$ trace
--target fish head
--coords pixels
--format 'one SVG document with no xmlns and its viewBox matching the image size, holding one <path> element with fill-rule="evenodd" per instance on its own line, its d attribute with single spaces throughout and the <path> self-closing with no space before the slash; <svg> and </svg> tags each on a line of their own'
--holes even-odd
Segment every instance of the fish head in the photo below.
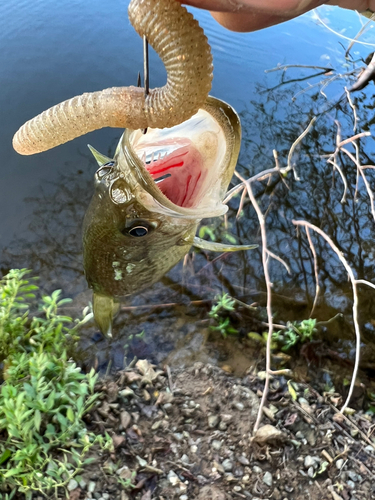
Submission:
<svg viewBox="0 0 375 500">
<path fill-rule="evenodd" d="M 95 175 L 95 193 L 84 218 L 83 237 L 85 274 L 89 285 L 94 290 L 94 314 L 102 331 L 107 329 L 117 305 L 117 298 L 137 292 L 155 283 L 187 253 L 194 242 L 197 226 L 202 218 L 218 216 L 226 213 L 227 207 L 223 201 L 236 164 L 240 146 L 241 130 L 238 115 L 229 105 L 217 99 L 209 97 L 204 107 L 189 120 L 169 129 L 148 129 L 146 135 L 140 130 L 126 130 L 120 141 L 113 160 L 95 153 L 100 166 Z M 100 316 L 108 318 L 101 321 Z"/>
</svg>

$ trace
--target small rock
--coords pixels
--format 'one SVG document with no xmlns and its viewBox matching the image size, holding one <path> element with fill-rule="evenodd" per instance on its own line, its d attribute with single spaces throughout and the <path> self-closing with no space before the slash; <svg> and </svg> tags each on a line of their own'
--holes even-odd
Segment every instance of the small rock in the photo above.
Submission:
<svg viewBox="0 0 375 500">
<path fill-rule="evenodd" d="M 219 451 L 222 446 L 223 442 L 218 440 L 213 440 L 211 444 L 211 446 L 214 450 Z"/>
<path fill-rule="evenodd" d="M 185 495 L 181 495 L 179 498 L 179 500 L 188 500 L 188 496 L 184 494 Z"/>
<path fill-rule="evenodd" d="M 182 454 L 181 460 L 180 458 L 181 462 L 182 462 L 186 464 L 190 463 L 189 462 L 189 458 L 185 453 L 183 456 Z"/>
<path fill-rule="evenodd" d="M 234 486 L 233 489 L 235 492 L 239 492 L 243 489 L 241 487 L 237 485 L 238 486 Z"/>
<path fill-rule="evenodd" d="M 315 472 L 314 467 L 312 466 L 308 469 L 307 473 L 310 478 L 314 478 Z"/>
<path fill-rule="evenodd" d="M 271 473 L 267 471 L 264 475 L 263 477 L 263 481 L 267 486 L 271 487 L 273 482 L 272 474 Z"/>
<path fill-rule="evenodd" d="M 357 482 L 361 480 L 362 479 L 361 476 L 360 476 L 353 471 L 348 471 L 347 473 L 349 478 L 354 482 Z"/>
<path fill-rule="evenodd" d="M 319 465 L 320 461 L 318 457 L 314 457 L 309 455 L 307 455 L 304 460 L 304 467 L 307 469 L 311 468 L 309 467 L 317 468 Z"/>
<path fill-rule="evenodd" d="M 68 491 L 72 491 L 76 489 L 78 487 L 78 483 L 74 478 L 70 480 L 67 486 Z"/>
<path fill-rule="evenodd" d="M 343 466 L 344 464 L 344 460 L 342 459 L 338 459 L 336 462 L 336 468 L 340 470 Z"/>
<path fill-rule="evenodd" d="M 259 444 L 263 444 L 283 441 L 286 439 L 286 435 L 281 431 L 271 425 L 267 424 L 259 428 L 256 432 L 252 439 Z"/>
<path fill-rule="evenodd" d="M 244 404 L 240 402 L 237 402 L 233 405 L 237 410 L 242 411 L 243 411 L 245 407 L 244 408 Z"/>
<path fill-rule="evenodd" d="M 219 424 L 219 430 L 223 431 L 227 430 L 227 426 L 228 427 L 226 423 L 222 421 Z"/>
<path fill-rule="evenodd" d="M 226 459 L 222 462 L 222 466 L 225 472 L 229 472 L 232 471 L 233 467 L 233 462 L 231 460 L 227 459 Z"/>
<path fill-rule="evenodd" d="M 102 498 L 105 500 L 109 500 L 110 498 L 110 497 L 109 493 L 102 493 Z"/>
<path fill-rule="evenodd" d="M 167 479 L 168 477 L 169 482 L 174 486 L 179 482 L 180 482 L 179 478 L 176 473 L 171 470 L 168 474 Z"/>
<path fill-rule="evenodd" d="M 120 423 L 123 430 L 127 429 L 129 426 L 131 422 L 131 416 L 127 411 L 123 410 L 120 414 Z"/>
<path fill-rule="evenodd" d="M 241 464 L 247 466 L 245 465 L 249 465 L 249 463 L 250 463 L 248 459 L 242 455 L 239 455 L 237 459 Z"/>
<path fill-rule="evenodd" d="M 79 482 L 79 486 L 83 491 L 86 488 L 87 484 L 87 482 L 83 479 L 82 478 Z"/>
<path fill-rule="evenodd" d="M 96 487 L 96 483 L 94 481 L 90 481 L 88 484 L 88 492 L 93 493 Z"/>
<path fill-rule="evenodd" d="M 229 414 L 224 414 L 224 413 L 220 415 L 220 418 L 222 422 L 228 423 L 232 421 L 233 417 L 233 415 Z"/>
<path fill-rule="evenodd" d="M 253 465 L 253 472 L 257 474 L 260 473 L 264 472 L 263 471 L 260 467 L 255 465 L 254 467 Z"/>
<path fill-rule="evenodd" d="M 347 484 L 347 486 L 351 489 L 355 489 L 355 484 L 352 480 L 348 480 L 346 484 Z"/>
<path fill-rule="evenodd" d="M 173 407 L 172 403 L 167 403 L 163 405 L 163 409 L 168 413 L 170 413 L 172 411 Z"/>
<path fill-rule="evenodd" d="M 218 425 L 219 421 L 219 419 L 218 415 L 210 415 L 208 418 L 208 424 L 209 428 L 214 428 Z"/>
</svg>

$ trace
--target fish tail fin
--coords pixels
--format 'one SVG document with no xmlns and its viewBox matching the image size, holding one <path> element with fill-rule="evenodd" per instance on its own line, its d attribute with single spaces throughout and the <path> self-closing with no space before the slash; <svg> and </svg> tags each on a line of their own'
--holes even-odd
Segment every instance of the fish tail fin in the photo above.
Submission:
<svg viewBox="0 0 375 500">
<path fill-rule="evenodd" d="M 93 297 L 93 308 L 94 318 L 99 328 L 104 335 L 110 338 L 112 337 L 112 326 L 114 317 L 116 316 L 119 310 L 120 304 L 119 300 L 111 296 L 101 295 L 94 292 Z"/>
</svg>

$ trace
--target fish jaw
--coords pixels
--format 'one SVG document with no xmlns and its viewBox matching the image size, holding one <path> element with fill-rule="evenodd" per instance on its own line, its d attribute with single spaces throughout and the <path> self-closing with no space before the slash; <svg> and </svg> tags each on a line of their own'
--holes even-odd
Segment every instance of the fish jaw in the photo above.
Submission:
<svg viewBox="0 0 375 500">
<path fill-rule="evenodd" d="M 199 220 L 172 217 L 148 211 L 131 190 L 133 183 L 131 178 L 125 179 L 124 173 L 114 165 L 101 166 L 96 175 L 96 190 L 84 219 L 83 230 L 83 251 L 85 274 L 90 288 L 100 295 L 119 297 L 138 292 L 152 285 L 174 266 L 189 250 L 192 244 Z M 137 228 L 143 228 L 147 234 L 140 236 L 135 236 Z"/>
</svg>

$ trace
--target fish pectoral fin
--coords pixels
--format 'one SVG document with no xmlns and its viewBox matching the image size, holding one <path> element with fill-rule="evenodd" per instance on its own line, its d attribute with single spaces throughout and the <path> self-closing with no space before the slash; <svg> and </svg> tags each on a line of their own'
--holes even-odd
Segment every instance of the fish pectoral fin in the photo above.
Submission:
<svg viewBox="0 0 375 500">
<path fill-rule="evenodd" d="M 254 249 L 258 247 L 258 245 L 234 245 L 218 243 L 204 240 L 198 237 L 194 237 L 193 244 L 194 247 L 199 248 L 204 250 L 208 250 L 218 252 L 231 252 L 243 250 L 249 250 Z"/>
<path fill-rule="evenodd" d="M 88 147 L 93 155 L 99 166 L 101 166 L 113 161 L 113 160 L 105 155 L 104 155 L 99 152 L 94 148 L 92 146 L 88 144 Z"/>
<path fill-rule="evenodd" d="M 94 318 L 99 328 L 104 335 L 111 338 L 112 336 L 112 326 L 114 317 L 116 316 L 119 310 L 120 304 L 119 300 L 113 297 L 109 296 L 101 295 L 94 292 L 93 297 L 93 310 Z"/>
</svg>

